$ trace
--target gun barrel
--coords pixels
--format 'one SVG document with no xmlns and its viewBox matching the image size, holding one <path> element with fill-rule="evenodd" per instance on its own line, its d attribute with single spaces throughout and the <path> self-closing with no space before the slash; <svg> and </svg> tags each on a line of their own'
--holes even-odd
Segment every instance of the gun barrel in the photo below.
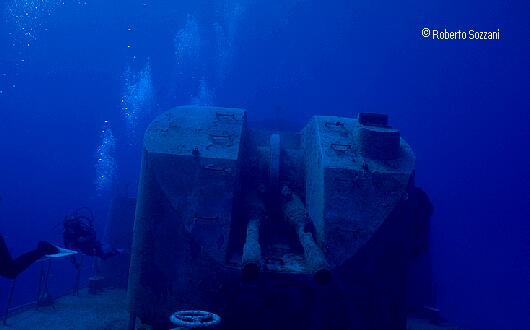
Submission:
<svg viewBox="0 0 530 330">
<path fill-rule="evenodd" d="M 247 231 L 246 240 L 243 247 L 242 264 L 243 266 L 242 271 L 244 278 L 249 279 L 255 279 L 260 271 L 262 262 L 261 255 L 261 247 L 259 241 L 259 235 L 260 219 L 256 218 L 251 218 L 247 226 Z"/>
<path fill-rule="evenodd" d="M 313 274 L 316 280 L 321 283 L 328 282 L 331 278 L 331 273 L 327 262 L 324 253 L 316 243 L 311 232 L 306 231 L 307 227 L 311 223 L 304 205 L 300 198 L 295 194 L 289 191 L 287 187 L 284 187 L 282 194 L 285 196 L 284 201 L 282 206 L 282 210 L 286 220 L 294 227 L 298 235 L 299 240 L 304 250 L 304 257 L 308 268 Z"/>
<path fill-rule="evenodd" d="M 266 215 L 265 207 L 262 201 L 258 196 L 256 192 L 253 192 L 248 195 L 247 200 L 248 214 L 249 220 L 247 226 L 245 243 L 243 247 L 242 262 L 242 272 L 245 279 L 251 280 L 257 277 L 261 269 L 262 264 L 261 247 L 259 242 L 260 236 L 260 226 Z"/>
<path fill-rule="evenodd" d="M 304 256 L 308 267 L 312 273 L 316 281 L 320 283 L 324 283 L 328 282 L 331 278 L 331 272 L 330 270 L 324 254 L 315 242 L 311 233 L 307 233 L 300 229 L 298 236 L 301 244 L 304 250 Z"/>
</svg>

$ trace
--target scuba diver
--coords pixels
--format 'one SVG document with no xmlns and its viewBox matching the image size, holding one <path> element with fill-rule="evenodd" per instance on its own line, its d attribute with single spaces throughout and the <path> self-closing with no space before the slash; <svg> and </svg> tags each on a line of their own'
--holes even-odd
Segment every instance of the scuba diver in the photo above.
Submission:
<svg viewBox="0 0 530 330">
<path fill-rule="evenodd" d="M 4 238 L 0 233 L 0 276 L 10 279 L 14 279 L 36 261 L 45 256 L 58 253 L 59 249 L 47 241 L 40 241 L 35 249 L 25 253 L 14 259 L 13 259 L 9 250 L 5 242 Z M 2 201 L 2 196 L 0 196 L 0 204 Z"/>
<path fill-rule="evenodd" d="M 93 215 L 91 210 L 87 208 L 81 208 L 76 210 L 70 215 L 65 217 L 63 224 L 64 228 L 63 235 L 63 240 L 66 248 L 77 251 L 89 256 L 95 256 L 105 260 L 121 253 L 120 250 L 108 248 L 96 238 L 96 231 L 93 224 Z M 83 210 L 87 211 L 88 215 L 81 214 Z"/>
<path fill-rule="evenodd" d="M 9 279 L 14 279 L 36 261 L 45 256 L 59 253 L 59 249 L 47 241 L 40 241 L 35 249 L 25 253 L 14 259 L 12 257 L 2 235 L 0 235 L 0 275 Z"/>
</svg>

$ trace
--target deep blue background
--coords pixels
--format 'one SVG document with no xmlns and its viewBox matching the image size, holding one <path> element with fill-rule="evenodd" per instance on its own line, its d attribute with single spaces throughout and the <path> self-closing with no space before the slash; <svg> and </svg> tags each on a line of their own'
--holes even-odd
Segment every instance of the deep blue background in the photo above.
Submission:
<svg viewBox="0 0 530 330">
<path fill-rule="evenodd" d="M 60 230 L 52 228 L 72 209 L 86 204 L 96 211 L 98 226 L 102 230 L 108 205 L 108 194 L 96 195 L 96 152 L 104 119 L 109 120 L 117 141 L 117 183 L 135 185 L 139 168 L 140 144 L 143 127 L 158 113 L 176 105 L 187 104 L 198 92 L 201 78 L 214 90 L 214 105 L 245 107 L 251 121 L 284 123 L 294 129 L 301 128 L 312 114 L 354 115 L 360 111 L 386 112 L 417 153 L 417 182 L 429 193 L 435 206 L 432 231 L 434 269 L 439 308 L 449 320 L 471 329 L 530 329 L 530 92 L 529 63 L 530 31 L 528 1 L 449 1 L 419 2 L 274 0 L 270 1 L 187 1 L 63 1 L 28 1 L 40 7 L 17 24 L 8 8 L 25 1 L 0 0 L 0 213 L 0 229 L 16 255 L 42 239 L 60 241 Z M 127 65 L 138 71 L 149 61 L 155 97 L 150 110 L 139 119 L 136 134 L 127 133 L 120 105 Z M 501 30 L 501 41 L 437 41 L 421 38 L 421 28 Z M 196 18 L 202 42 L 200 50 L 188 64 L 176 62 L 174 39 L 190 17 Z M 216 22 L 227 31 L 233 26 L 228 58 L 221 76 L 214 27 Z M 18 302 L 31 298 L 36 266 L 19 280 Z M 70 274 L 65 271 L 62 285 L 58 285 L 57 291 L 69 289 Z M 36 39 L 26 37 L 20 27 L 31 27 Z M 2 297 L 7 283 L 1 281 Z"/>
</svg>

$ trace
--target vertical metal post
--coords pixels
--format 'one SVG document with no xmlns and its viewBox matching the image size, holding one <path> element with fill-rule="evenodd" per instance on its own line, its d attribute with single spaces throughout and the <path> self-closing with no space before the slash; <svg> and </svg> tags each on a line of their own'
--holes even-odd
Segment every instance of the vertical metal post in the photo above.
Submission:
<svg viewBox="0 0 530 330">
<path fill-rule="evenodd" d="M 97 276 L 99 271 L 98 270 L 97 260 L 95 248 L 93 252 L 94 254 L 94 256 L 92 256 L 92 271 L 91 269 L 92 275 L 90 276 Z"/>
<path fill-rule="evenodd" d="M 77 261 L 75 264 L 77 268 L 73 291 L 73 296 L 78 296 L 79 294 L 79 287 L 80 277 L 83 260 L 83 255 L 81 255 L 79 263 L 77 265 Z"/>
<path fill-rule="evenodd" d="M 43 288 L 44 274 L 45 273 L 44 268 L 44 263 L 41 263 L 41 267 L 39 277 L 38 289 L 36 299 L 36 309 L 38 310 L 40 306 L 39 302 L 40 302 L 41 297 Z"/>
<path fill-rule="evenodd" d="M 129 313 L 129 317 L 128 330 L 135 330 L 136 328 L 136 316 L 133 312 Z"/>
<path fill-rule="evenodd" d="M 7 321 L 9 312 L 11 305 L 13 297 L 16 284 L 16 279 L 14 279 L 13 278 L 11 287 L 10 289 L 6 306 L 5 311 L 4 319 L 3 320 L 3 324 L 4 326 L 7 325 Z"/>
<path fill-rule="evenodd" d="M 269 190 L 272 195 L 279 193 L 279 182 L 280 160 L 281 147 L 280 142 L 280 135 L 276 133 L 270 136 L 270 143 L 269 178 Z"/>
</svg>

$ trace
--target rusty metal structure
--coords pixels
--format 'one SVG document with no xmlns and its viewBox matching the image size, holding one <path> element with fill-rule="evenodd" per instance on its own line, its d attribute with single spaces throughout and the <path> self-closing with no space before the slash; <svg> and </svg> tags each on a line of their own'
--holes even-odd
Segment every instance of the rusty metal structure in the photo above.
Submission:
<svg viewBox="0 0 530 330">
<path fill-rule="evenodd" d="M 362 113 L 356 118 L 314 116 L 301 132 L 274 132 L 247 127 L 247 111 L 240 109 L 186 106 L 174 108 L 158 116 L 148 128 L 144 140 L 144 150 L 135 219 L 129 281 L 128 301 L 131 314 L 158 329 L 170 328 L 168 317 L 178 310 L 202 309 L 222 316 L 221 329 L 406 329 L 405 295 L 406 269 L 409 256 L 412 206 L 407 193 L 414 185 L 415 157 L 410 147 L 400 136 L 400 131 L 389 126 L 387 115 Z"/>
</svg>

